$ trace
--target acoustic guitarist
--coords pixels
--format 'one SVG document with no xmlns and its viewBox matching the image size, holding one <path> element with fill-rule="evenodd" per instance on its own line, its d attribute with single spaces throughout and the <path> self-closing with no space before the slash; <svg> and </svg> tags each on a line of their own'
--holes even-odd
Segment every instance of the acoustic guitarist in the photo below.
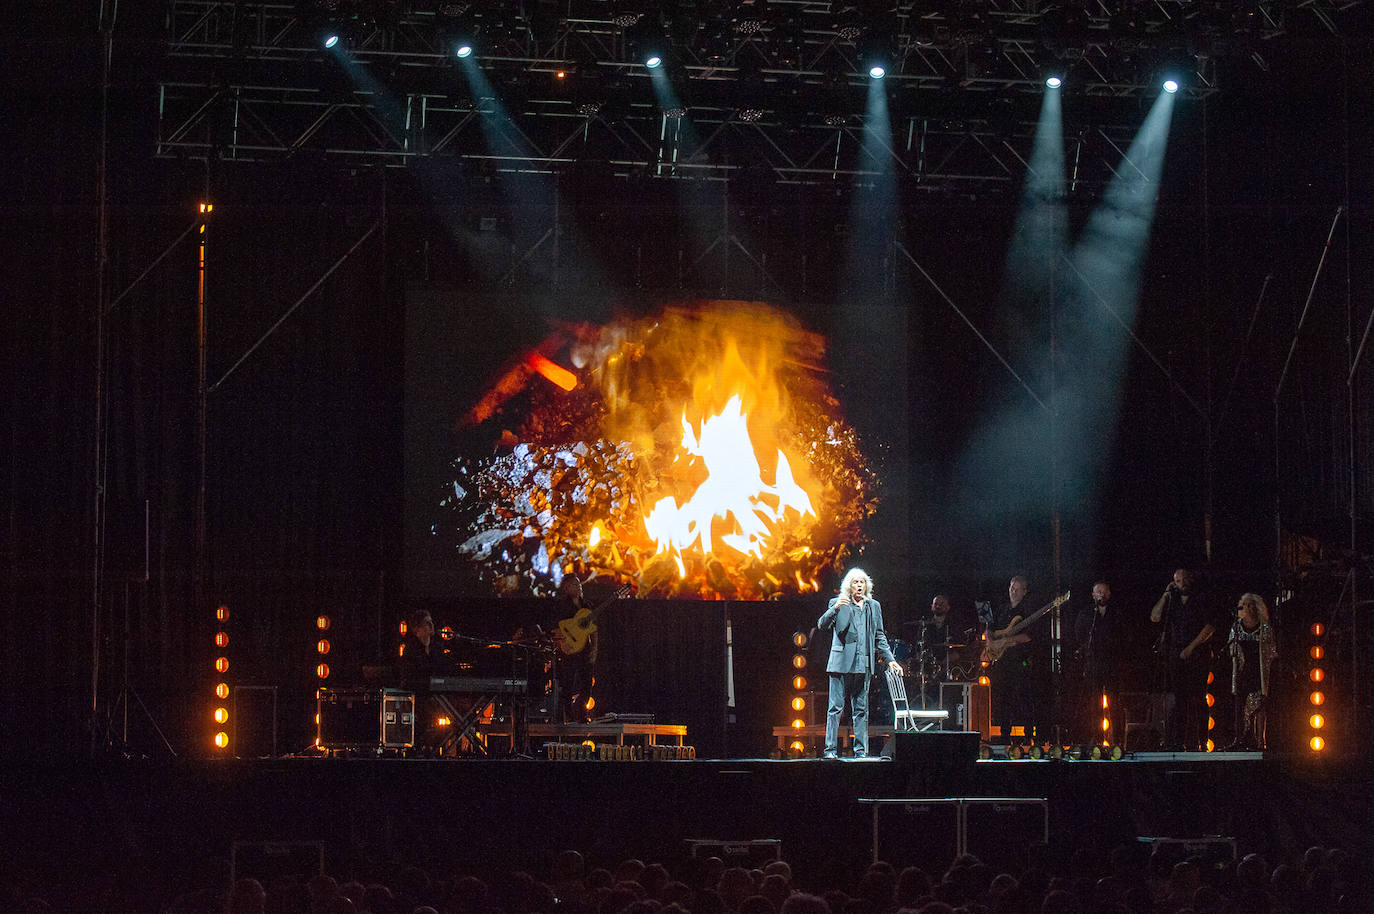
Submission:
<svg viewBox="0 0 1374 914">
<path fill-rule="evenodd" d="M 990 669 L 992 712 L 1000 730 L 1002 743 L 1011 744 L 1011 728 L 1015 725 L 1023 727 L 1027 743 L 1032 742 L 1036 729 L 1042 689 L 1038 678 L 1041 673 L 1029 645 L 1033 640 L 1029 629 L 1012 634 L 1008 631 L 1022 621 L 1031 607 L 1025 601 L 1028 590 L 1028 578 L 1019 574 L 1011 578 L 1008 588 L 1008 602 L 999 606 L 994 615 L 990 637 L 984 651 L 984 661 L 996 658 L 996 667 Z"/>
</svg>

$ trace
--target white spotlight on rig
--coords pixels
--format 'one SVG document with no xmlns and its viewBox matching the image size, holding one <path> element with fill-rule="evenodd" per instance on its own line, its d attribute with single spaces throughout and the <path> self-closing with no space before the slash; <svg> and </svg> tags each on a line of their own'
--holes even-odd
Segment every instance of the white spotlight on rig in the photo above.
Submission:
<svg viewBox="0 0 1374 914">
<path fill-rule="evenodd" d="M 1045 83 L 1046 87 L 1052 89 L 1059 89 L 1063 83 L 1062 77 L 1055 75 L 1051 75 L 1046 78 Z"/>
<path fill-rule="evenodd" d="M 1177 80 L 1170 78 L 1163 81 L 1162 88 L 1166 93 L 1173 94 L 1177 92 L 1179 88 L 1179 84 Z"/>
</svg>

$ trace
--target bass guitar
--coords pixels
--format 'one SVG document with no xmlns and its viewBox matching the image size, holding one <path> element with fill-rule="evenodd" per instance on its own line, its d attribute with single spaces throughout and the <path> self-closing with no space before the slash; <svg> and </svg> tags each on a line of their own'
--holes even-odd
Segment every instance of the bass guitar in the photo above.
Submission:
<svg viewBox="0 0 1374 914">
<path fill-rule="evenodd" d="M 574 616 L 558 621 L 558 629 L 562 636 L 559 642 L 560 651 L 568 656 L 579 653 L 586 648 L 590 636 L 597 631 L 596 620 L 597 615 L 613 603 L 630 594 L 633 588 L 629 585 L 624 585 L 616 590 L 610 597 L 595 607 L 578 609 Z"/>
<path fill-rule="evenodd" d="M 982 658 L 989 667 L 996 663 L 1011 645 L 1011 639 L 1039 619 L 1046 613 L 1068 601 L 1070 597 L 1070 592 L 1066 591 L 1027 617 L 1005 629 L 1000 638 L 990 639 L 982 654 Z"/>
</svg>

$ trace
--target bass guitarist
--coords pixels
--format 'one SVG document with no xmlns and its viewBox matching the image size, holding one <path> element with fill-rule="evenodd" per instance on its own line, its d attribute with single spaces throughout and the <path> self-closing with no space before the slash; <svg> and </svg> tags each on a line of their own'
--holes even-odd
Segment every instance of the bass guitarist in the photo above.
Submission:
<svg viewBox="0 0 1374 914">
<path fill-rule="evenodd" d="M 1018 725 L 1023 728 L 1027 743 L 1033 742 L 1043 690 L 1039 679 L 1044 676 L 1043 663 L 1038 663 L 1038 652 L 1030 646 L 1033 640 L 1029 630 L 1010 633 L 1027 615 L 1031 607 L 1025 600 L 1028 590 L 1028 578 L 1018 574 L 1011 579 L 1008 588 L 1008 602 L 999 606 L 994 615 L 988 642 L 983 653 L 983 660 L 996 663 L 988 671 L 991 681 L 991 700 L 994 719 L 998 724 L 1002 743 L 1011 744 L 1011 727 Z"/>
</svg>

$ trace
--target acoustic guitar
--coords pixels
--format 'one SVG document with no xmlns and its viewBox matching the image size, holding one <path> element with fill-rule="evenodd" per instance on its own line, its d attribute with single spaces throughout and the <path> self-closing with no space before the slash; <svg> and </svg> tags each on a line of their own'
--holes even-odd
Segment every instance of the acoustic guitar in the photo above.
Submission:
<svg viewBox="0 0 1374 914">
<path fill-rule="evenodd" d="M 596 616 L 616 601 L 630 594 L 632 590 L 631 585 L 624 585 L 616 590 L 610 597 L 595 607 L 579 609 L 573 616 L 558 622 L 558 629 L 562 636 L 558 646 L 565 655 L 576 655 L 585 649 L 591 635 L 597 631 Z"/>
<path fill-rule="evenodd" d="M 1041 618 L 1044 614 L 1068 601 L 1071 593 L 1067 591 L 1024 619 L 1008 627 L 999 638 L 990 640 L 982 654 L 987 666 L 991 666 L 998 661 L 1012 644 L 1010 639 Z"/>
</svg>

